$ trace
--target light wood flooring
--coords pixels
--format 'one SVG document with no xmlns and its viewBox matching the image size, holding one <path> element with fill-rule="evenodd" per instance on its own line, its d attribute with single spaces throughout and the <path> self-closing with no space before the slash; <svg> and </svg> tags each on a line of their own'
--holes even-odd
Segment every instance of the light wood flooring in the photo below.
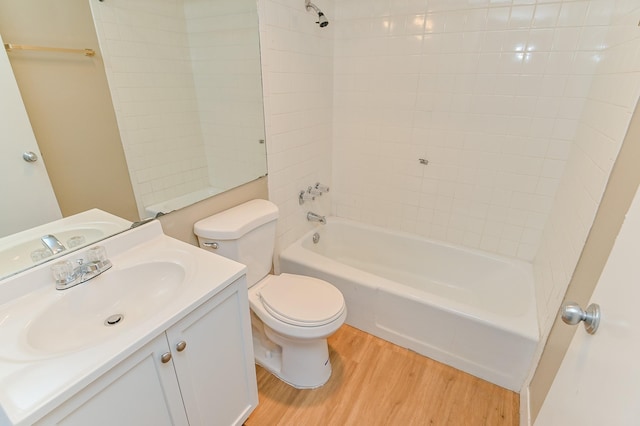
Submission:
<svg viewBox="0 0 640 426">
<path fill-rule="evenodd" d="M 329 340 L 330 354 L 333 372 L 329 382 L 319 389 L 309 390 L 297 390 L 285 384 L 257 366 L 259 395 L 259 405 L 246 422 L 246 426 L 301 425 L 305 426 L 352 425 L 444 425 L 448 426 L 503 425 L 518 425 L 519 398 L 517 394 L 392 344 L 344 324 Z"/>
</svg>

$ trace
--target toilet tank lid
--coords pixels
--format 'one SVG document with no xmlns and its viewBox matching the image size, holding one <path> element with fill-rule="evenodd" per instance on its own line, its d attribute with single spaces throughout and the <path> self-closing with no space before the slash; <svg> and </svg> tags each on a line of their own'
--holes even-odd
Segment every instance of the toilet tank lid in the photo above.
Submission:
<svg viewBox="0 0 640 426">
<path fill-rule="evenodd" d="M 278 218 L 278 209 L 275 204 L 267 200 L 259 199 L 255 199 L 196 222 L 194 226 L 194 231 L 197 236 L 204 238 L 211 239 L 230 240 L 239 238 L 245 235 L 249 231 Z"/>
</svg>

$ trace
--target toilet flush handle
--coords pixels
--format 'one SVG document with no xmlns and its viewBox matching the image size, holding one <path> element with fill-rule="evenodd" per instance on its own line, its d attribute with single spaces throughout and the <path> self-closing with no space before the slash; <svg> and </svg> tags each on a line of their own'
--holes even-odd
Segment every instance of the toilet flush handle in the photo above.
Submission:
<svg viewBox="0 0 640 426">
<path fill-rule="evenodd" d="M 219 246 L 217 242 L 204 242 L 203 244 L 204 246 L 215 250 L 216 248 L 217 250 Z"/>
</svg>

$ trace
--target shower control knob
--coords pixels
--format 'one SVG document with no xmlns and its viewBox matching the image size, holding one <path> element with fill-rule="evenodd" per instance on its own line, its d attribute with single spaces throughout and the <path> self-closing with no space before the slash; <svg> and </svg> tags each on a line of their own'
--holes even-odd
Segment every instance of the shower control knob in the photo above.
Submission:
<svg viewBox="0 0 640 426">
<path fill-rule="evenodd" d="M 315 196 L 316 195 L 321 195 L 324 193 L 319 189 L 315 188 L 311 186 L 309 186 L 307 190 L 307 193 Z"/>
<path fill-rule="evenodd" d="M 598 328 L 600 320 L 600 309 L 598 304 L 592 304 L 587 307 L 586 311 L 581 308 L 576 302 L 566 302 L 561 309 L 561 319 L 567 324 L 572 325 L 576 325 L 581 322 L 584 322 L 586 331 L 590 334 L 595 334 Z"/>
<path fill-rule="evenodd" d="M 303 205 L 305 201 L 311 201 L 315 200 L 315 195 L 311 194 L 306 191 L 302 190 L 299 194 L 299 205 Z"/>
</svg>

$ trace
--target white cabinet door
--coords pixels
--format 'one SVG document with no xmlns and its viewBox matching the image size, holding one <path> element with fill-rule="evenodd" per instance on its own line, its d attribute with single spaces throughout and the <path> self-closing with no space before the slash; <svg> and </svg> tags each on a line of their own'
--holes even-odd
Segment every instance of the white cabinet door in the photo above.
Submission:
<svg viewBox="0 0 640 426">
<path fill-rule="evenodd" d="M 8 235 L 62 218 L 40 151 L 37 145 L 18 87 L 5 50 L 0 48 L 0 168 L 2 175 L 0 182 L 0 197 L 3 213 L 0 222 L 0 237 Z M 23 161 L 22 154 L 30 151 L 38 155 L 38 160 L 34 162 Z M 1 37 L 0 46 L 4 46 Z"/>
<path fill-rule="evenodd" d="M 251 336 L 246 281 L 244 277 L 238 280 L 165 332 L 173 354 L 173 359 L 188 418 L 191 425 L 241 425 L 257 404 L 257 388 Z M 178 352 L 178 346 L 183 341 L 185 345 L 184 349 Z"/>
<path fill-rule="evenodd" d="M 550 426 L 570 424 L 589 425 L 640 425 L 640 365 L 637 358 L 640 347 L 640 329 L 635 318 L 640 292 L 640 192 L 636 194 L 592 297 L 592 302 L 600 304 L 602 316 L 599 328 L 594 335 L 587 334 L 582 326 L 577 330 L 535 423 L 538 426 Z"/>
<path fill-rule="evenodd" d="M 162 334 L 100 378 L 91 384 L 80 393 L 57 408 L 41 420 L 35 425 L 92 426 L 138 426 L 142 425 L 167 426 L 187 426 L 188 424 L 173 366 L 171 361 L 164 363 L 160 361 L 162 354 L 169 352 L 165 335 Z"/>
</svg>

